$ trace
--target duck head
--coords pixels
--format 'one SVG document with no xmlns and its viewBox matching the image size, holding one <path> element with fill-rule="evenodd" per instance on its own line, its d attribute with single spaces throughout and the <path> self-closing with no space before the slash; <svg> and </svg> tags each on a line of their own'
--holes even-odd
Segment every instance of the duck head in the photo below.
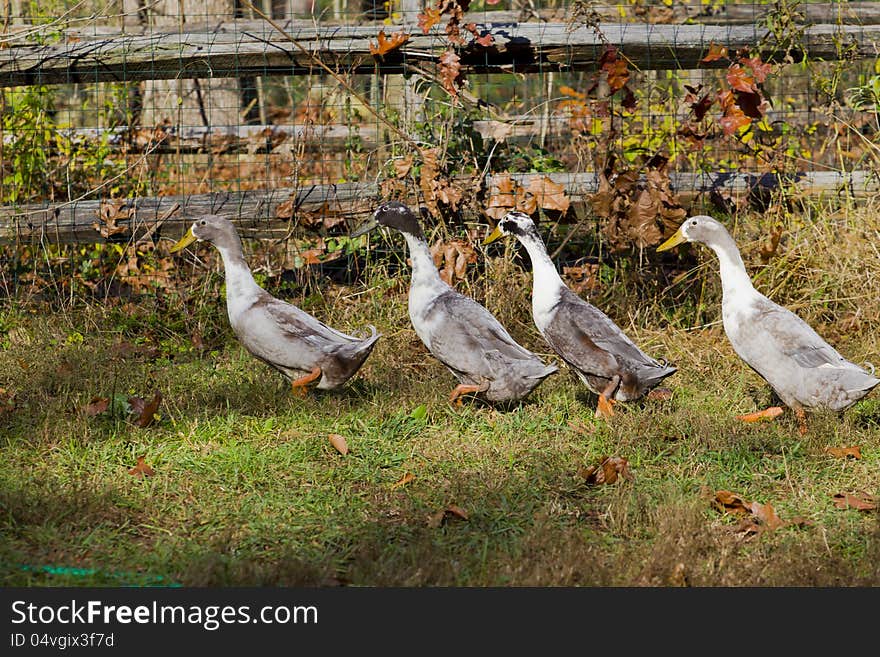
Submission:
<svg viewBox="0 0 880 657">
<path fill-rule="evenodd" d="M 657 247 L 657 251 L 665 251 L 685 242 L 699 242 L 710 246 L 720 243 L 729 237 L 729 233 L 721 223 L 707 215 L 697 215 L 687 218 L 672 236 Z"/>
<path fill-rule="evenodd" d="M 351 237 L 358 237 L 380 226 L 392 228 L 420 239 L 425 239 L 418 217 L 407 205 L 398 201 L 388 201 L 380 205 L 374 212 L 372 218 L 363 224 L 351 233 Z"/>
<path fill-rule="evenodd" d="M 537 235 L 537 229 L 535 224 L 531 218 L 525 213 L 517 211 L 513 211 L 506 214 L 496 225 L 494 229 L 483 241 L 483 245 L 489 244 L 504 236 L 513 235 L 519 238 L 523 238 L 530 235 Z"/>
<path fill-rule="evenodd" d="M 193 222 L 185 235 L 169 249 L 170 253 L 176 252 L 197 241 L 207 241 L 218 247 L 231 247 L 240 242 L 236 229 L 233 223 L 224 217 L 217 215 L 207 215 Z"/>
</svg>

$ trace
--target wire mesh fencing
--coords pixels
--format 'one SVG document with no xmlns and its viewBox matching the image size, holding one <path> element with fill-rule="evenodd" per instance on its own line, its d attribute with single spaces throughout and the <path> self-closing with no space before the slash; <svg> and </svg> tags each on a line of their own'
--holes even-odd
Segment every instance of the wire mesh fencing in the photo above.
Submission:
<svg viewBox="0 0 880 657">
<path fill-rule="evenodd" d="M 140 267 L 138 258 L 206 212 L 235 217 L 245 237 L 269 237 L 280 259 L 267 270 L 349 267 L 360 244 L 347 240 L 347 231 L 384 198 L 401 198 L 423 207 L 427 221 L 466 242 L 512 208 L 524 211 L 552 224 L 558 255 L 578 226 L 580 250 L 626 254 L 653 246 L 698 203 L 724 214 L 805 194 L 854 199 L 873 194 L 880 82 L 875 54 L 880 24 L 880 6 L 871 2 L 737 2 L 716 0 L 592 1 L 469 0 L 328 2 L 223 0 L 7 3 L 3 15 L 0 208 L 4 292 L 11 297 L 23 286 L 50 289 L 46 272 L 83 279 L 81 256 L 113 263 L 119 281 L 161 280 L 161 264 Z"/>
</svg>

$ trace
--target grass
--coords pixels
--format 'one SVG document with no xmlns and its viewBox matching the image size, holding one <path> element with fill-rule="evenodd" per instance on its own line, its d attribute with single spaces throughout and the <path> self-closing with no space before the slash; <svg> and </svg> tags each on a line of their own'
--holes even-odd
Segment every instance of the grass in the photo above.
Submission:
<svg viewBox="0 0 880 657">
<path fill-rule="evenodd" d="M 705 289 L 704 305 L 693 316 L 681 284 L 634 310 L 632 293 L 607 291 L 601 302 L 641 346 L 677 365 L 671 400 L 621 405 L 611 422 L 593 418 L 594 400 L 565 368 L 545 381 L 526 402 L 506 410 L 470 401 L 455 409 L 445 401 L 455 382 L 449 372 L 425 353 L 406 316 L 406 278 L 375 276 L 367 289 L 326 286 L 310 297 L 310 312 L 347 331 L 373 322 L 384 335 L 357 377 L 341 391 L 293 398 L 279 376 L 244 352 L 227 327 L 217 282 L 207 286 L 201 272 L 184 284 L 200 289 L 198 308 L 81 303 L 55 314 L 11 302 L 3 311 L 0 386 L 15 395 L 14 408 L 0 414 L 0 580 L 5 585 L 299 585 L 872 586 L 880 584 L 880 529 L 877 512 L 835 508 L 831 495 L 842 492 L 880 493 L 880 398 L 874 393 L 842 415 L 813 414 L 808 435 L 801 438 L 790 412 L 770 424 L 742 425 L 733 416 L 768 405 L 771 391 L 734 355 L 717 321 L 717 277 L 711 255 L 696 253 L 700 265 L 691 284 Z M 859 275 L 876 276 L 880 263 L 869 239 L 880 222 L 869 212 L 851 223 L 791 228 L 784 254 L 762 266 L 753 253 L 761 233 L 740 232 L 748 265 L 779 301 L 801 304 L 798 311 L 854 360 L 880 360 L 877 299 L 854 287 Z M 529 322 L 528 275 L 497 258 L 470 291 L 485 299 L 524 344 L 552 358 Z M 739 532 L 739 518 L 713 510 L 709 497 L 721 488 L 774 507 L 782 520 L 808 520 L 755 535 Z M 139 429 L 122 413 L 89 416 L 82 410 L 94 396 L 151 395 L 157 389 L 164 395 L 157 423 Z M 628 458 L 634 479 L 609 485 L 587 485 L 577 471 L 609 454 Z M 862 460 L 833 458 L 824 447 L 860 445 Z M 467 511 L 467 521 L 450 515 L 437 527 L 436 513 L 452 503 Z M 141 479 L 127 473 L 142 454 L 156 475 Z M 352 451 L 343 457 L 328 442 L 330 432 L 344 435 Z M 193 347 L 194 332 L 205 337 L 203 350 Z M 406 472 L 415 475 L 410 484 L 394 486 Z"/>
</svg>

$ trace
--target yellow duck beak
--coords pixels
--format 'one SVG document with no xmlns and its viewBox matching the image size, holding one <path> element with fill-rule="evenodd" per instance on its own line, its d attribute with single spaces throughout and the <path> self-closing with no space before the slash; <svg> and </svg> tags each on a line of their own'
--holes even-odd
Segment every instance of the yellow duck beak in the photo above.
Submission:
<svg viewBox="0 0 880 657">
<path fill-rule="evenodd" d="M 197 237 L 193 234 L 192 227 L 190 227 L 185 235 L 168 250 L 172 253 L 179 251 L 192 243 L 197 240 Z"/>
<path fill-rule="evenodd" d="M 483 240 L 482 244 L 487 245 L 497 240 L 503 236 L 500 225 L 496 225 L 493 231 Z"/>
<path fill-rule="evenodd" d="M 656 251 L 663 251 L 668 250 L 688 240 L 686 238 L 683 234 L 681 226 L 672 236 L 657 247 Z"/>
</svg>

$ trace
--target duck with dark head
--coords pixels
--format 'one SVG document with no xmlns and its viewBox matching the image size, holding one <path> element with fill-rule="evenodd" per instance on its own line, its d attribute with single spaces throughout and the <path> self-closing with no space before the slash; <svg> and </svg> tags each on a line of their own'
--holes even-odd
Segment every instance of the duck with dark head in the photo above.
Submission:
<svg viewBox="0 0 880 657">
<path fill-rule="evenodd" d="M 487 309 L 472 299 L 460 293 L 442 280 L 435 265 L 418 218 L 408 206 L 394 200 L 379 205 L 370 220 L 354 232 L 355 237 L 380 226 L 394 229 L 402 234 L 408 246 L 412 267 L 408 303 L 409 315 L 414 329 L 430 353 L 446 366 L 460 382 L 450 394 L 450 402 L 461 403 L 461 394 L 476 394 L 489 402 L 508 402 L 522 400 L 547 377 L 559 369 L 554 365 L 545 365 L 540 358 L 517 343 Z"/>
</svg>

